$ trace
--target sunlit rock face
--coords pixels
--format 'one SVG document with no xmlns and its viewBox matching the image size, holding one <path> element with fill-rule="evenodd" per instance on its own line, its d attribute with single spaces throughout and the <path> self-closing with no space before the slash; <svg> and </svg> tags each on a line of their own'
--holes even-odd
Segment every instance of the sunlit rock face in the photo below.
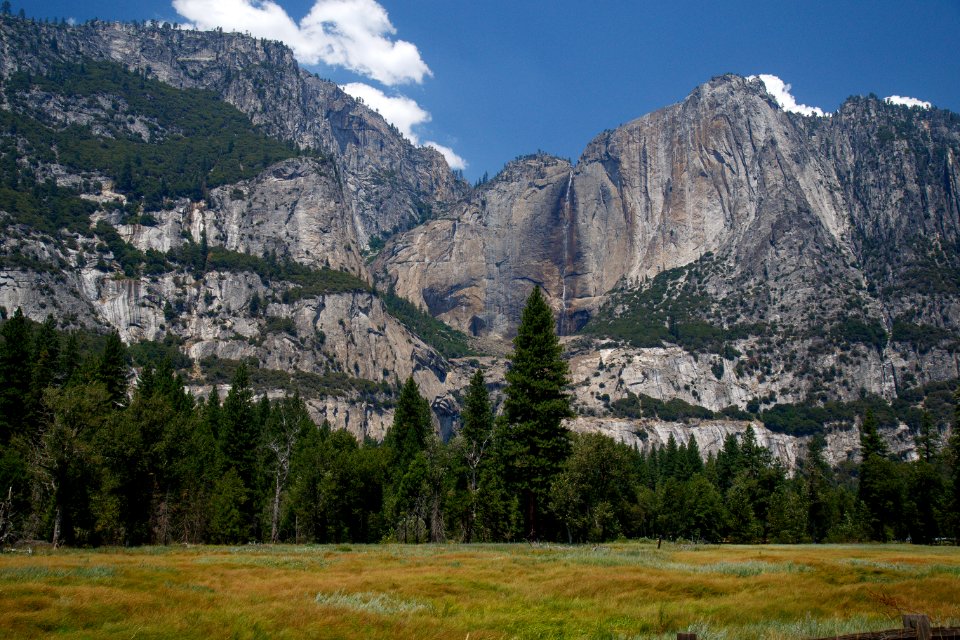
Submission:
<svg viewBox="0 0 960 640">
<path fill-rule="evenodd" d="M 729 405 L 743 407 L 754 397 L 796 403 L 815 393 L 850 401 L 865 393 L 894 398 L 905 388 L 960 375 L 954 346 L 960 327 L 960 289 L 956 288 L 960 210 L 960 127 L 954 113 L 890 105 L 874 98 L 850 98 L 832 117 L 803 116 L 783 111 L 759 80 L 723 75 L 699 87 L 680 102 L 598 135 L 575 164 L 542 154 L 518 159 L 444 216 L 394 238 L 374 264 L 375 276 L 464 332 L 509 340 L 519 317 L 518 308 L 534 285 L 543 288 L 556 314 L 559 333 L 575 334 L 606 304 L 608 317 L 632 313 L 626 303 L 632 294 L 649 290 L 658 275 L 677 270 L 668 298 L 688 288 L 698 304 L 691 316 L 721 330 L 751 324 L 756 333 L 727 340 L 738 355 L 722 360 L 718 354 L 665 344 L 639 349 L 620 341 L 601 377 L 612 400 L 630 391 L 662 399 L 675 397 L 716 410 Z M 576 391 L 582 406 L 602 412 L 597 386 Z M 582 357 L 596 361 L 604 344 L 601 332 Z M 865 326 L 875 333 L 871 339 L 855 333 Z"/>
<path fill-rule="evenodd" d="M 519 157 L 488 182 L 471 191 L 434 150 L 415 147 L 379 116 L 332 84 L 300 69 L 286 46 L 239 35 L 98 22 L 74 27 L 7 22 L 0 25 L 0 82 L 20 71 L 42 74 L 52 63 L 90 58 L 113 61 L 179 88 L 206 88 L 245 113 L 262 131 L 315 153 L 273 164 L 253 178 L 210 190 L 201 201 L 178 200 L 151 214 L 155 225 L 123 224 L 120 215 L 104 207 L 91 221 L 106 220 L 137 249 L 164 252 L 191 243 L 344 271 L 394 291 L 504 355 L 532 287 L 543 288 L 567 343 L 578 430 L 598 430 L 643 446 L 694 437 L 705 453 L 748 423 L 722 420 L 684 424 L 614 418 L 609 404 L 637 393 L 663 400 L 678 398 L 714 411 L 820 398 L 850 400 L 869 393 L 892 399 L 910 386 L 958 377 L 960 174 L 960 126 L 954 113 L 890 105 L 873 98 L 851 98 L 830 117 L 805 117 L 783 111 L 759 81 L 733 76 L 714 77 L 677 103 L 597 135 L 575 163 L 543 154 Z M 50 312 L 74 325 L 116 328 L 127 343 L 173 335 L 196 365 L 207 359 L 246 360 L 272 371 L 340 374 L 389 386 L 412 375 L 433 407 L 438 431 L 448 437 L 458 426 L 458 396 L 477 363 L 445 360 L 388 313 L 380 297 L 366 289 L 283 301 L 290 284 L 267 280 L 251 272 L 177 270 L 153 276 L 123 277 L 95 237 L 76 237 L 62 243 L 24 227 L 0 239 L 5 255 L 18 251 L 51 269 L 0 268 L 0 305 L 41 320 Z M 694 296 L 692 315 L 713 328 L 763 327 L 728 339 L 723 353 L 670 340 L 643 345 L 593 332 L 576 337 L 602 314 L 638 320 L 629 297 L 651 290 L 658 276 L 673 273 L 665 296 Z M 307 399 L 313 415 L 361 436 L 381 437 L 393 419 L 389 402 L 323 390 Z M 54 122 L 85 125 L 110 104 L 106 97 L 79 110 L 34 96 Z M 792 466 L 805 443 L 754 424 L 759 439 Z M 829 456 L 837 462 L 856 449 L 855 429 L 828 433 Z M 54 163 L 38 170 L 61 184 L 78 185 L 85 178 Z M 493 388 L 503 386 L 504 359 L 480 358 Z M 827 339 L 866 327 L 875 333 L 838 346 Z M 908 451 L 910 438 L 896 429 L 887 434 L 895 451 Z M 151 129 L 134 116 L 125 126 L 148 140 Z M 92 176 L 105 184 L 100 201 L 114 196 L 107 176 Z M 368 251 L 388 237 L 375 261 Z M 199 394 L 211 387 L 196 380 Z"/>
<path fill-rule="evenodd" d="M 174 87 L 208 89 L 243 112 L 266 133 L 327 154 L 335 161 L 337 178 L 344 191 L 345 217 L 363 247 L 373 235 L 385 236 L 411 226 L 457 199 L 468 186 L 453 175 L 440 153 L 431 148 L 414 146 L 379 115 L 342 91 L 338 86 L 300 68 L 288 46 L 235 33 L 205 32 L 161 26 L 145 26 L 119 23 L 93 22 L 68 28 L 39 24 L 20 30 L 11 20 L 0 29 L 0 74 L 7 76 L 16 71 L 42 72 L 52 61 L 76 61 L 86 58 L 110 60 L 144 72 Z M 57 48 L 31 46 L 34 37 L 45 43 L 57 40 Z"/>
</svg>

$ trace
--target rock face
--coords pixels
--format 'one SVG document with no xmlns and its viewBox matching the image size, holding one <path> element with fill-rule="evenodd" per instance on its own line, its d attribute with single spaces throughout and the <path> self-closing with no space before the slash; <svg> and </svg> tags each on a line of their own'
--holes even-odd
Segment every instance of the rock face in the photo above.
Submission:
<svg viewBox="0 0 960 640">
<path fill-rule="evenodd" d="M 25 157 L 40 177 L 79 190 L 84 198 L 102 204 L 90 222 L 105 221 L 136 249 L 164 253 L 193 243 L 257 257 L 270 256 L 316 269 L 332 268 L 371 281 L 362 255 L 370 236 L 407 228 L 440 209 L 464 188 L 434 150 L 414 147 L 380 117 L 331 84 L 300 69 L 286 46 L 238 35 L 96 22 L 74 27 L 28 23 L 8 17 L 0 21 L 0 81 L 5 87 L 16 72 L 41 75 L 63 62 L 113 61 L 179 88 L 208 89 L 237 108 L 265 133 L 320 152 L 276 163 L 254 178 L 210 190 L 202 200 L 170 199 L 163 210 L 149 212 L 150 224 L 126 224 L 110 177 Z M 223 361 L 256 362 L 269 393 L 281 393 L 282 375 L 270 390 L 270 372 L 312 376 L 298 380 L 314 416 L 364 437 L 381 438 L 392 420 L 391 394 L 398 382 L 411 375 L 433 405 L 439 428 L 449 435 L 459 410 L 450 393 L 468 378 L 389 314 L 379 297 L 367 290 L 285 297 L 294 284 L 247 270 L 209 270 L 200 274 L 180 265 L 149 275 L 123 275 L 118 259 L 95 233 L 47 232 L 22 225 L 0 240 L 4 256 L 26 256 L 41 268 L 0 267 L 0 306 L 40 320 L 52 313 L 66 325 L 116 328 L 126 343 L 174 338 L 199 371 Z M 133 110 L 118 118 L 118 97 L 104 92 L 88 100 L 36 92 L 17 96 L 53 126 L 83 125 L 102 138 L 116 134 L 100 123 L 119 124 L 123 134 L 151 142 L 158 129 Z M 192 383 L 192 389 L 206 394 L 210 387 Z M 86 187 L 95 180 L 103 189 Z"/>
<path fill-rule="evenodd" d="M 960 119 L 955 114 L 888 105 L 874 98 L 850 98 L 833 118 L 804 117 L 781 110 L 759 80 L 723 75 L 695 89 L 684 101 L 603 133 L 590 143 L 575 166 L 542 154 L 518 160 L 444 217 L 394 238 L 375 264 L 379 277 L 457 328 L 476 334 L 508 338 L 515 327 L 517 305 L 535 284 L 543 288 L 554 307 L 560 333 L 573 334 L 605 305 L 608 318 L 639 318 L 623 300 L 650 289 L 657 275 L 679 269 L 666 295 L 691 299 L 688 316 L 730 333 L 729 345 L 744 355 L 743 365 L 763 372 L 733 376 L 741 361 L 733 357 L 718 380 L 709 371 L 720 357 L 667 346 L 636 350 L 613 386 L 639 388 L 656 398 L 680 397 L 715 408 L 774 393 L 786 401 L 798 401 L 819 390 L 818 371 L 837 371 L 830 395 L 849 400 L 864 391 L 890 398 L 909 385 L 958 376 L 955 351 L 960 321 L 957 240 L 960 223 Z M 922 346 L 907 329 L 931 338 Z M 733 327 L 754 327 L 734 336 Z"/>
<path fill-rule="evenodd" d="M 268 283 L 254 273 L 209 272 L 197 279 L 187 273 L 121 279 L 90 266 L 59 274 L 0 270 L 0 305 L 7 309 L 21 308 L 28 317 L 43 319 L 49 314 L 72 323 L 116 328 L 126 343 L 160 339 L 168 335 L 179 338 L 182 351 L 197 364 L 220 360 L 254 362 L 259 369 L 297 374 L 301 372 L 315 376 L 298 384 L 317 420 L 328 419 L 334 427 L 346 428 L 359 437 L 381 438 L 392 421 L 393 410 L 372 396 L 388 393 L 400 381 L 412 376 L 434 408 L 439 428 L 449 434 L 458 412 L 450 391 L 466 386 L 470 372 L 442 358 L 389 314 L 378 297 L 363 291 L 311 296 L 287 304 L 277 299 L 278 283 Z M 65 262 L 77 261 L 78 251 L 55 256 Z M 251 300 L 263 300 L 261 311 L 251 312 Z M 210 388 L 193 385 L 192 389 L 205 395 Z M 351 380 L 375 382 L 358 388 Z"/>
<path fill-rule="evenodd" d="M 457 327 L 475 334 L 509 335 L 515 326 L 526 298 L 534 285 L 549 286 L 554 298 L 563 293 L 555 287 L 562 279 L 563 265 L 556 262 L 558 248 L 563 245 L 563 235 L 569 230 L 564 215 L 570 212 L 568 198 L 572 169 L 569 163 L 548 156 L 536 155 L 514 162 L 494 181 L 459 205 L 453 214 L 416 228 L 382 251 L 374 268 L 386 269 L 390 284 L 403 296 L 422 303 L 434 315 Z"/>
<path fill-rule="evenodd" d="M 482 227 L 487 261 L 507 269 L 520 267 L 548 292 L 561 316 L 559 329 L 571 334 L 617 283 L 636 283 L 663 270 L 691 263 L 707 252 L 750 249 L 751 255 L 738 259 L 738 268 L 761 269 L 766 265 L 818 266 L 820 256 L 804 254 L 799 265 L 797 254 L 813 248 L 819 253 L 838 249 L 853 257 L 843 241 L 849 234 L 849 221 L 835 173 L 819 162 L 804 130 L 765 93 L 760 82 L 726 75 L 698 88 L 684 101 L 602 134 L 589 144 L 575 168 L 553 158 L 538 156 L 515 162 L 446 220 L 437 220 L 397 240 L 378 265 L 409 295 L 438 290 L 456 291 L 461 284 L 475 282 L 472 273 L 460 278 L 444 264 L 457 258 L 459 246 L 424 257 L 422 268 L 411 268 L 411 259 L 423 245 L 458 244 L 449 238 L 454 219 L 464 244 L 472 239 L 470 227 Z M 496 322 L 499 298 L 477 294 L 468 309 L 448 310 L 427 300 L 431 295 L 420 294 L 425 305 L 462 328 L 510 335 L 510 323 Z M 502 281 L 491 277 L 484 289 L 500 286 Z M 497 233 L 509 224 L 509 233 Z"/>
<path fill-rule="evenodd" d="M 367 277 L 359 242 L 349 221 L 344 215 L 349 205 L 336 177 L 335 164 L 311 158 L 296 158 L 276 164 L 254 179 L 212 190 L 207 202 L 199 203 L 180 201 L 174 209 L 153 214 L 159 223 L 152 226 L 116 224 L 122 236 L 141 250 L 153 249 L 164 251 L 181 246 L 186 236 L 198 244 L 204 234 L 211 246 L 221 246 L 230 250 L 260 256 L 270 253 L 313 267 L 328 267 L 349 272 L 363 278 Z"/>
<path fill-rule="evenodd" d="M 666 422 L 654 419 L 634 420 L 609 418 L 579 417 L 567 423 L 571 430 L 587 433 L 601 433 L 648 453 L 653 448 L 665 448 L 672 436 L 677 445 L 687 443 L 692 437 L 703 456 L 715 455 L 723 448 L 724 440 L 731 435 L 741 439 L 749 427 L 753 429 L 757 443 L 770 451 L 789 472 L 793 472 L 806 453 L 809 437 L 795 437 L 770 431 L 760 423 L 726 420 L 708 420 L 685 423 Z M 829 429 L 825 435 L 824 456 L 828 463 L 835 466 L 848 460 L 859 462 L 860 454 L 859 434 L 857 429 Z M 913 435 L 906 426 L 884 432 L 884 438 L 893 454 L 909 460 L 915 458 Z"/>
<path fill-rule="evenodd" d="M 723 420 L 685 424 L 611 418 L 610 403 L 633 394 L 679 399 L 712 410 L 808 400 L 853 399 L 869 392 L 892 400 L 906 387 L 960 376 L 960 258 L 960 117 L 948 112 L 887 105 L 873 97 L 849 99 L 831 118 L 802 117 L 782 111 L 757 79 L 720 76 L 695 89 L 685 100 L 598 135 L 575 164 L 543 154 L 521 157 L 474 191 L 452 174 L 437 151 L 414 147 L 380 117 L 330 83 L 299 69 L 287 47 L 241 35 L 95 22 L 75 27 L 27 23 L 8 16 L 0 19 L 0 110 L 17 109 L 8 89 L 16 73 L 42 74 L 63 61 L 109 60 L 178 88 L 206 89 L 243 112 L 263 132 L 315 152 L 273 164 L 254 177 L 208 190 L 201 199 L 167 200 L 148 225 L 127 223 L 113 177 L 17 155 L 41 183 L 48 178 L 99 204 L 90 222 L 107 221 L 133 248 L 162 252 L 205 244 L 239 253 L 350 273 L 362 282 L 354 290 L 292 295 L 296 284 L 242 269 L 191 270 L 182 264 L 149 274 L 130 274 L 96 232 L 47 231 L 20 223 L 1 238 L 0 305 L 40 319 L 53 312 L 67 324 L 116 328 L 126 341 L 157 340 L 170 333 L 198 369 L 223 361 L 255 361 L 266 372 L 309 376 L 311 412 L 360 436 L 381 437 L 393 418 L 388 389 L 412 375 L 432 404 L 439 431 L 449 436 L 458 421 L 458 395 L 477 363 L 446 360 L 389 314 L 380 297 L 364 283 L 388 286 L 437 317 L 505 352 L 530 289 L 542 287 L 568 340 L 574 399 L 581 416 L 571 428 L 602 431 L 639 446 L 694 437 L 706 453 L 748 423 Z M 56 127 L 81 125 L 97 136 L 130 135 L 151 143 L 157 133 L 149 119 L 117 109 L 109 94 L 74 100 L 35 92 L 16 97 Z M 805 442 L 755 426 L 759 438 L 792 466 Z M 834 462 L 856 448 L 855 431 L 834 430 L 827 435 Z M 636 340 L 627 327 L 658 324 L 664 339 Z M 503 361 L 482 357 L 492 387 L 503 383 Z M 392 238 L 370 267 L 365 254 L 375 236 Z M 887 434 L 895 451 L 910 450 L 903 429 Z M 195 378 L 192 388 L 204 394 L 211 383 Z M 115 128 L 99 127 L 106 112 Z M 621 334 L 604 333 L 619 321 Z"/>
<path fill-rule="evenodd" d="M 371 235 L 385 236 L 416 224 L 458 197 L 467 187 L 453 176 L 441 155 L 431 148 L 415 147 L 378 114 L 365 107 L 333 84 L 299 68 L 290 49 L 278 42 L 261 40 L 234 33 L 201 32 L 164 26 L 142 26 L 119 23 L 92 22 L 74 27 L 34 24 L 27 29 L 12 19 L 0 23 L 0 72 L 5 78 L 17 71 L 42 72 L 52 61 L 88 58 L 110 60 L 146 73 L 174 87 L 208 89 L 246 114 L 267 133 L 309 148 L 321 150 L 332 155 L 344 186 L 349 219 L 359 244 L 365 247 Z M 48 43 L 56 41 L 55 51 Z"/>
</svg>

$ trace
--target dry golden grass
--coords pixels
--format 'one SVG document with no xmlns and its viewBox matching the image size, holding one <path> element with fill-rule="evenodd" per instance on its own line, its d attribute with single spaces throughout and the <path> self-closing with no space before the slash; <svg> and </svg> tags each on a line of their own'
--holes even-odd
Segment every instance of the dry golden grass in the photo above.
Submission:
<svg viewBox="0 0 960 640">
<path fill-rule="evenodd" d="M 960 549 L 895 546 L 686 546 L 619 543 L 592 547 L 507 545 L 381 546 L 278 546 L 162 548 L 48 551 L 0 554 L 0 638 L 31 638 L 403 638 L 674 638 L 677 631 L 693 630 L 702 638 L 803 638 L 899 626 L 900 613 L 927 613 L 937 625 L 960 625 Z"/>
</svg>

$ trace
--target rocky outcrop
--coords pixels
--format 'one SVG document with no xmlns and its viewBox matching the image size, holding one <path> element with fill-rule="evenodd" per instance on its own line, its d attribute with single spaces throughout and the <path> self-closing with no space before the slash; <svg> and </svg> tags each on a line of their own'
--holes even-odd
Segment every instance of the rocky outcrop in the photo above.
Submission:
<svg viewBox="0 0 960 640">
<path fill-rule="evenodd" d="M 810 437 L 795 437 L 769 431 L 761 423 L 729 420 L 706 420 L 687 423 L 668 422 L 654 419 L 631 420 L 627 419 L 587 417 L 581 416 L 567 423 L 571 430 L 583 433 L 601 433 L 647 453 L 653 448 L 664 449 L 672 437 L 676 445 L 687 444 L 692 437 L 702 456 L 716 455 L 723 447 L 724 442 L 731 434 L 741 441 L 748 428 L 753 429 L 757 444 L 766 448 L 789 472 L 793 472 L 806 454 Z M 859 432 L 853 428 L 828 430 L 824 436 L 826 443 L 823 453 L 828 463 L 834 466 L 846 461 L 860 462 Z M 885 430 L 883 436 L 893 454 L 907 460 L 915 459 L 915 448 L 912 431 L 902 425 L 895 429 Z"/>
<path fill-rule="evenodd" d="M 386 277 L 399 294 L 420 303 L 434 315 L 469 333 L 509 336 L 515 327 L 525 300 L 534 286 L 541 286 L 550 292 L 554 300 L 563 293 L 559 289 L 563 267 L 555 258 L 567 227 L 564 216 L 569 213 L 568 190 L 573 168 L 567 162 L 543 155 L 535 155 L 511 163 L 499 177 L 459 205 L 454 214 L 416 228 L 389 245 L 379 256 L 374 268 L 386 271 Z"/>
<path fill-rule="evenodd" d="M 834 267 L 850 286 L 861 279 L 846 266 L 854 259 L 849 245 L 850 223 L 834 170 L 820 160 L 805 131 L 766 94 L 759 82 L 728 75 L 701 86 L 682 102 L 602 134 L 589 144 L 576 166 L 542 155 L 514 162 L 448 219 L 435 221 L 403 237 L 384 253 L 378 265 L 400 289 L 461 329 L 509 335 L 513 321 L 499 320 L 503 296 L 489 290 L 511 284 L 509 277 L 478 280 L 476 268 L 460 276 L 449 266 L 482 236 L 485 262 L 544 287 L 560 316 L 559 329 L 569 334 L 578 329 L 617 283 L 637 283 L 661 271 L 692 263 L 708 252 L 733 256 L 729 267 L 752 277 L 761 272 L 765 281 L 800 272 L 814 273 Z M 792 298 L 815 295 L 817 286 L 789 287 Z M 464 289 L 475 290 L 456 304 L 448 298 Z M 448 294 L 447 302 L 436 302 L 434 291 Z"/>
<path fill-rule="evenodd" d="M 65 325 L 115 328 L 127 344 L 173 336 L 198 370 L 211 359 L 252 362 L 261 369 L 315 375 L 298 385 L 318 420 L 328 419 L 333 427 L 346 428 L 359 437 L 381 437 L 393 419 L 389 401 L 370 399 L 411 376 L 434 406 L 438 429 L 450 433 L 459 409 L 450 393 L 466 384 L 470 373 L 462 373 L 391 316 L 375 293 L 365 290 L 294 297 L 288 302 L 283 293 L 295 286 L 281 280 L 267 281 L 252 271 L 210 271 L 198 276 L 187 270 L 124 278 L 111 268 L 112 254 L 98 251 L 99 239 L 77 236 L 58 247 L 42 235 L 6 237 L 0 243 L 5 254 L 28 247 L 32 259 L 51 266 L 47 271 L 0 270 L 0 306 L 10 311 L 20 307 L 26 315 L 39 321 L 51 313 Z M 120 225 L 118 230 L 142 250 L 165 251 L 205 235 L 211 245 L 260 256 L 269 251 L 316 266 L 326 265 L 363 272 L 358 252 L 327 252 L 324 244 L 344 241 L 336 228 L 335 197 L 328 199 L 320 164 L 313 160 L 291 160 L 272 167 L 255 180 L 223 190 L 244 190 L 244 196 L 219 207 L 223 194 L 214 191 L 212 209 L 184 201 L 169 211 L 155 212 L 156 226 Z M 329 374 L 375 383 L 369 392 L 364 385 L 330 385 L 323 377 Z M 281 382 L 263 390 L 276 394 L 293 385 Z M 191 389 L 204 394 L 210 389 L 192 384 Z M 335 254 L 344 256 L 343 262 L 328 259 Z"/>
<path fill-rule="evenodd" d="M 192 31 L 171 26 L 92 22 L 76 26 L 21 23 L 11 18 L 0 22 L 0 73 L 4 78 L 17 71 L 41 73 L 52 63 L 60 60 L 105 59 L 142 71 L 174 87 L 209 89 L 240 110 L 267 133 L 331 155 L 345 190 L 346 218 L 353 226 L 353 234 L 363 247 L 373 235 L 385 236 L 415 224 L 443 208 L 461 194 L 467 186 L 453 175 L 440 153 L 431 148 L 414 146 L 382 117 L 340 90 L 337 85 L 300 69 L 290 49 L 283 44 L 234 33 Z"/>
<path fill-rule="evenodd" d="M 437 316 L 470 333 L 509 339 L 519 316 L 516 307 L 534 285 L 542 286 L 556 313 L 560 333 L 573 334 L 605 304 L 609 318 L 636 312 L 621 302 L 650 287 L 654 276 L 680 268 L 666 296 L 686 296 L 688 316 L 724 331 L 734 326 L 754 327 L 727 339 L 736 355 L 721 363 L 719 355 L 671 347 L 634 350 L 615 364 L 622 375 L 603 374 L 607 389 L 633 389 L 660 398 L 676 397 L 715 408 L 771 395 L 795 402 L 824 387 L 820 372 L 831 371 L 828 395 L 849 400 L 866 391 L 892 399 L 903 388 L 922 381 L 957 377 L 955 347 L 960 330 L 960 289 L 956 288 L 960 122 L 954 114 L 888 105 L 874 98 L 851 98 L 833 118 L 804 117 L 782 111 L 758 80 L 722 75 L 697 88 L 683 101 L 601 134 L 589 144 L 576 165 L 544 155 L 520 158 L 441 220 L 435 220 L 393 239 L 375 263 L 378 276 Z M 935 337 L 921 349 L 894 326 L 897 319 L 913 324 L 906 328 Z M 580 399 L 595 403 L 596 388 Z M 724 364 L 722 375 L 711 373 L 716 364 Z"/>
<path fill-rule="evenodd" d="M 186 237 L 199 244 L 205 233 L 208 244 L 257 256 L 272 255 L 317 268 L 326 267 L 346 271 L 367 279 L 360 243 L 348 218 L 343 215 L 347 205 L 332 162 L 309 158 L 296 158 L 273 165 L 255 179 L 214 189 L 205 202 L 178 201 L 172 209 L 151 214 L 159 223 L 151 226 L 117 224 L 122 236 L 142 250 L 153 249 L 164 251 L 181 246 Z"/>
<path fill-rule="evenodd" d="M 328 419 L 334 428 L 346 428 L 359 437 L 382 437 L 393 418 L 391 405 L 367 399 L 363 390 L 336 385 L 328 387 L 323 376 L 334 373 L 362 381 L 382 382 L 389 390 L 411 375 L 424 395 L 434 406 L 438 427 L 449 435 L 459 410 L 451 392 L 466 385 L 470 372 L 459 373 L 449 364 L 387 313 L 380 299 L 367 292 L 338 293 L 302 299 L 294 303 L 269 302 L 259 314 L 250 313 L 253 296 L 267 300 L 276 294 L 276 282 L 269 286 L 253 273 L 208 272 L 200 280 L 183 273 L 153 278 L 118 278 L 89 267 L 80 271 L 62 276 L 16 271 L 0 271 L 0 306 L 8 310 L 19 308 L 28 316 L 39 320 L 50 314 L 64 322 L 116 328 L 126 343 L 162 339 L 168 334 L 175 336 L 196 367 L 213 359 L 252 362 L 259 368 L 290 373 L 303 372 L 317 376 L 300 383 L 283 383 L 264 389 L 275 395 L 297 385 L 318 420 Z M 210 388 L 191 384 L 191 390 L 206 395 Z"/>
<path fill-rule="evenodd" d="M 414 147 L 384 120 L 331 84 L 298 68 L 289 48 L 236 34 L 193 32 L 172 27 L 94 23 L 78 26 L 30 24 L 7 17 L 0 21 L 0 82 L 21 71 L 40 75 L 58 62 L 94 59 L 114 61 L 178 88 L 208 89 L 242 111 L 263 131 L 313 152 L 272 165 L 254 178 L 203 192 L 202 200 L 166 201 L 147 224 L 123 224 L 135 216 L 118 210 L 108 177 L 26 158 L 38 179 L 81 187 L 85 197 L 102 203 L 92 221 L 107 220 L 140 251 L 164 251 L 202 244 L 317 268 L 330 267 L 388 287 L 504 354 L 531 287 L 544 289 L 568 342 L 575 403 L 582 417 L 573 426 L 652 443 L 695 436 L 704 451 L 745 425 L 728 420 L 682 425 L 610 418 L 609 404 L 632 394 L 679 399 L 711 409 L 875 394 L 892 400 L 907 386 L 959 375 L 960 122 L 954 114 L 887 105 L 871 97 L 850 99 L 833 118 L 803 117 L 783 112 L 757 80 L 723 75 L 695 89 L 685 100 L 596 136 L 575 164 L 543 154 L 518 158 L 491 181 L 472 191 L 454 177 L 436 151 Z M 360 382 L 350 389 L 322 389 L 308 398 L 314 416 L 363 436 L 380 437 L 392 418 L 390 402 L 370 398 L 411 374 L 432 403 L 439 430 L 448 436 L 457 423 L 457 396 L 476 364 L 446 361 L 400 324 L 371 289 L 291 295 L 293 284 L 249 270 L 166 267 L 153 275 L 131 276 L 94 233 L 40 232 L 22 223 L 0 240 L 5 261 L 0 276 L 0 304 L 40 319 L 53 312 L 68 325 L 114 326 L 128 342 L 173 335 L 193 362 L 251 360 L 270 371 L 312 374 L 315 386 L 334 373 Z M 148 119 L 115 107 L 109 96 L 57 97 L 37 90 L 16 97 L 53 123 L 92 126 L 96 135 L 164 136 Z M 656 312 L 670 337 L 644 344 L 597 333 L 571 338 L 601 314 L 630 324 Z M 803 442 L 763 432 L 760 438 L 792 465 Z M 713 338 L 709 347 L 684 339 L 674 321 L 678 312 Z M 394 236 L 370 268 L 363 254 L 373 236 Z M 835 461 L 852 449 L 850 431 L 830 433 Z M 481 359 L 493 387 L 503 383 L 503 361 Z"/>
</svg>

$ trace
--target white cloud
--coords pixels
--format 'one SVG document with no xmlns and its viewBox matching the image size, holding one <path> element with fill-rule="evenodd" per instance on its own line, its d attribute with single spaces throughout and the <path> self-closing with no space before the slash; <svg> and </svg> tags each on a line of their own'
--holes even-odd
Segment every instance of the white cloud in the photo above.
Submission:
<svg viewBox="0 0 960 640">
<path fill-rule="evenodd" d="M 920 100 L 916 98 L 893 95 L 885 98 L 886 103 L 911 107 L 920 107 L 926 109 L 930 109 L 932 106 L 930 102 Z"/>
<path fill-rule="evenodd" d="M 396 33 L 385 9 L 376 0 L 316 0 L 308 15 L 297 24 L 282 7 L 271 0 L 172 0 L 175 10 L 190 21 L 192 27 L 207 30 L 219 27 L 229 31 L 247 32 L 256 37 L 279 40 L 291 47 L 300 62 L 306 64 L 322 63 L 345 68 L 389 86 L 412 82 L 419 83 L 432 74 L 415 45 L 409 42 L 391 39 Z M 377 111 L 415 145 L 422 144 L 414 128 L 431 120 L 431 115 L 414 100 L 402 95 L 389 95 L 367 83 L 355 82 L 340 87 L 347 93 Z M 436 149 L 443 154 L 451 168 L 464 169 L 467 163 L 450 148 L 428 140 L 425 145 Z"/>
<path fill-rule="evenodd" d="M 386 120 L 398 128 L 402 134 L 415 144 L 419 145 L 419 139 L 412 127 L 429 122 L 431 118 L 430 114 L 419 106 L 414 100 L 401 95 L 389 96 L 379 89 L 363 83 L 350 83 L 340 87 L 348 94 L 363 101 L 367 106 L 376 111 Z"/>
<path fill-rule="evenodd" d="M 784 111 L 798 113 L 807 116 L 815 115 L 821 117 L 825 116 L 823 110 L 817 107 L 812 107 L 797 103 L 795 97 L 790 93 L 791 85 L 783 82 L 780 78 L 774 75 L 765 74 L 761 74 L 757 76 L 751 76 L 747 79 L 752 79 L 759 78 L 763 83 L 767 92 L 772 95 L 777 103 Z"/>
<path fill-rule="evenodd" d="M 364 83 L 350 83 L 340 87 L 348 94 L 363 101 L 365 105 L 376 111 L 388 122 L 392 124 L 408 139 L 415 145 L 421 145 L 419 134 L 414 131 L 414 127 L 427 123 L 431 120 L 431 115 L 421 107 L 414 100 L 402 95 L 388 95 L 376 88 Z M 452 169 L 464 169 L 467 165 L 466 161 L 450 148 L 431 141 L 426 141 L 422 144 L 435 149 L 443 155 Z"/>
<path fill-rule="evenodd" d="M 434 149 L 441 153 L 447 161 L 448 166 L 452 169 L 458 169 L 462 170 L 466 168 L 468 163 L 451 148 L 432 141 L 426 141 L 424 145 Z"/>
<path fill-rule="evenodd" d="M 173 6 L 178 13 L 192 22 L 192 27 L 207 30 L 219 27 L 229 31 L 248 32 L 253 36 L 282 41 L 292 48 L 299 61 L 305 64 L 324 64 L 343 67 L 389 86 L 412 82 L 419 83 L 432 74 L 415 45 L 409 42 L 391 38 L 396 32 L 385 9 L 375 0 L 317 0 L 306 17 L 298 24 L 273 0 L 173 0 Z"/>
</svg>

